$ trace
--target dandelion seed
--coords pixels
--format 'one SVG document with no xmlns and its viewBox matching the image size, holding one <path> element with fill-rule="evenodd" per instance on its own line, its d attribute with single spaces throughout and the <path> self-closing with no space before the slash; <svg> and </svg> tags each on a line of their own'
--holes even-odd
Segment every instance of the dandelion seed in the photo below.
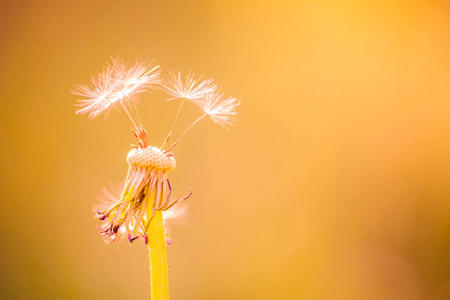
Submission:
<svg viewBox="0 0 450 300">
<path fill-rule="evenodd" d="M 217 85 L 213 81 L 212 79 L 209 79 L 201 81 L 203 75 L 196 79 L 195 78 L 195 73 L 189 72 L 185 77 L 184 82 L 180 71 L 175 72 L 174 70 L 170 70 L 167 75 L 163 76 L 163 81 L 161 86 L 161 90 L 175 98 L 167 99 L 170 100 L 181 98 L 187 99 L 190 101 L 195 102 L 203 98 L 208 93 L 216 89 Z"/>
<path fill-rule="evenodd" d="M 217 124 L 225 128 L 228 126 L 234 126 L 236 123 L 236 109 L 240 104 L 240 100 L 234 97 L 230 97 L 223 99 L 223 94 L 218 89 L 207 94 L 204 100 L 197 103 L 197 106 Z"/>
<path fill-rule="evenodd" d="M 205 113 L 192 123 L 169 148 L 164 151 L 169 151 L 177 146 L 182 137 L 196 124 L 206 116 L 210 116 L 213 121 L 218 124 L 227 129 L 227 125 L 235 125 L 236 119 L 235 117 L 237 113 L 235 108 L 240 105 L 240 101 L 233 97 L 229 97 L 222 100 L 223 94 L 216 90 L 207 94 L 204 100 L 197 103 L 197 107 Z M 167 141 L 170 136 L 170 134 L 166 140 Z"/>
<path fill-rule="evenodd" d="M 91 85 L 82 84 L 76 85 L 74 90 L 71 90 L 72 93 L 83 97 L 77 106 L 83 107 L 75 113 L 80 114 L 88 113 L 91 120 L 104 112 L 109 112 L 118 102 L 124 111 L 123 115 L 127 115 L 133 123 L 136 129 L 138 127 L 130 113 L 134 113 L 140 122 L 136 107 L 129 106 L 131 102 L 135 105 L 134 96 L 156 86 L 161 80 L 159 66 L 153 66 L 151 62 L 146 61 L 141 63 L 137 62 L 133 65 L 129 63 L 124 63 L 122 59 L 118 58 L 115 59 L 111 58 L 113 64 L 107 64 L 102 72 L 98 74 L 97 78 L 92 77 L 91 81 Z"/>
<path fill-rule="evenodd" d="M 180 71 L 169 70 L 168 75 L 164 75 L 162 83 L 160 89 L 164 92 L 174 97 L 167 100 L 172 100 L 181 98 L 183 99 L 173 122 L 170 130 L 161 148 L 162 149 L 169 140 L 176 122 L 186 99 L 194 103 L 203 99 L 205 95 L 213 91 L 217 88 L 217 84 L 214 84 L 212 79 L 205 80 L 201 81 L 202 75 L 197 79 L 194 79 L 195 73 L 189 72 L 186 76 L 184 81 L 182 80 L 182 76 Z"/>
<path fill-rule="evenodd" d="M 115 90 L 123 74 L 115 71 L 112 67 L 106 67 L 102 73 L 98 74 L 97 78 L 92 77 L 90 86 L 85 84 L 75 85 L 75 89 L 70 91 L 74 94 L 84 97 L 86 99 L 79 100 L 78 106 L 83 107 L 75 113 L 80 114 L 88 113 L 90 118 L 93 119 L 103 112 L 111 109 L 113 104 L 118 100 L 115 96 Z"/>
<path fill-rule="evenodd" d="M 123 74 L 119 81 L 118 88 L 116 92 L 116 97 L 120 100 L 128 98 L 132 95 L 135 95 L 143 92 L 150 88 L 152 88 L 161 83 L 161 70 L 159 70 L 159 66 L 152 66 L 153 62 L 145 61 L 140 63 L 138 62 L 131 66 L 130 62 L 126 63 L 119 57 L 110 59 L 113 61 L 113 67 L 118 74 Z"/>
</svg>

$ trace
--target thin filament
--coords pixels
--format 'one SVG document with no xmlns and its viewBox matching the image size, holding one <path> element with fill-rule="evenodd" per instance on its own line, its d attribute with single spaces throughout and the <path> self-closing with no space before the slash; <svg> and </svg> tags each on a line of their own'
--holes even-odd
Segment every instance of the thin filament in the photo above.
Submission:
<svg viewBox="0 0 450 300">
<path fill-rule="evenodd" d="M 162 149 L 170 138 L 171 135 L 176 122 L 180 113 L 184 103 L 186 99 L 187 98 L 183 98 L 183 99 L 177 113 L 175 118 L 173 122 L 170 130 L 163 144 L 160 148 L 161 149 Z"/>
<path fill-rule="evenodd" d="M 122 104 L 122 106 L 124 110 L 130 119 L 132 123 L 133 124 L 135 129 L 137 129 L 137 127 L 133 119 L 133 118 L 128 111 L 125 106 L 125 105 Z"/>
<path fill-rule="evenodd" d="M 119 112 L 123 119 L 130 128 L 131 129 L 133 129 L 131 125 L 120 109 L 115 105 L 112 106 Z"/>
<path fill-rule="evenodd" d="M 134 116 L 135 116 L 137 121 L 139 125 L 141 125 L 139 121 L 139 117 L 137 107 L 134 101 L 133 101 L 134 105 L 132 107 L 130 103 L 129 102 L 131 101 L 127 101 L 128 106 L 130 109 L 133 114 L 134 112 Z M 134 100 L 135 99 L 130 99 L 133 100 Z"/>
<path fill-rule="evenodd" d="M 136 117 L 137 120 L 138 118 L 137 107 L 135 106 L 136 109 L 135 109 L 131 106 L 129 102 L 131 101 L 126 101 L 127 104 L 129 108 L 132 115 L 132 119 L 135 120 L 134 116 L 135 117 Z"/>
<path fill-rule="evenodd" d="M 136 99 L 132 99 L 133 101 L 134 106 L 137 117 L 140 127 L 142 127 L 142 125 L 138 111 L 136 103 Z"/>
<path fill-rule="evenodd" d="M 169 147 L 166 151 L 167 152 L 177 145 L 178 143 L 181 139 L 187 132 L 190 128 L 191 128 L 203 118 L 208 114 L 206 113 L 204 114 L 190 125 L 181 135 L 176 141 L 176 142 L 172 144 L 173 145 Z"/>
</svg>

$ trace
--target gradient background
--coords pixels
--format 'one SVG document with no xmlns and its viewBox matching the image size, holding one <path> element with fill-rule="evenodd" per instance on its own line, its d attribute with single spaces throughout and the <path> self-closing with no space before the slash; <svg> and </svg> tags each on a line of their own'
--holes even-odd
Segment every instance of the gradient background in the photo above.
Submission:
<svg viewBox="0 0 450 300">
<path fill-rule="evenodd" d="M 0 299 L 149 299 L 147 248 L 140 243 L 105 245 L 98 233 L 91 208 L 102 186 L 124 180 L 127 168 L 125 158 L 133 139 L 120 117 L 113 113 L 106 122 L 74 115 L 76 97 L 68 92 L 76 83 L 88 82 L 91 74 L 97 73 L 110 56 L 120 55 L 126 59 L 154 59 L 164 68 L 192 69 L 222 83 L 227 93 L 242 97 L 238 125 L 230 133 L 206 119 L 191 131 L 176 150 L 177 168 L 171 175 L 175 196 L 183 196 L 191 185 L 194 190 L 189 218 L 173 228 L 174 244 L 168 249 L 172 300 L 253 299 L 433 300 L 450 299 L 450 1 L 312 1 L 2 1 L 0 7 L 0 236 Z M 179 103 L 165 102 L 166 96 L 158 92 L 144 95 L 139 110 L 152 144 L 160 144 L 167 133 Z M 175 135 L 200 114 L 192 107 L 183 112 Z"/>
</svg>

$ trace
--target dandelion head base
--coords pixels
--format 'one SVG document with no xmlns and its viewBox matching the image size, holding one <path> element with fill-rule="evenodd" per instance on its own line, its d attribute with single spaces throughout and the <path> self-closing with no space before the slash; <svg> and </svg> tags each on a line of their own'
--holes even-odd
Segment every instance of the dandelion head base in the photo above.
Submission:
<svg viewBox="0 0 450 300">
<path fill-rule="evenodd" d="M 127 156 L 127 162 L 131 165 L 148 168 L 155 170 L 166 171 L 171 171 L 175 169 L 176 165 L 175 159 L 171 156 L 165 154 L 158 148 L 149 146 L 145 148 L 136 148 L 130 151 Z"/>
</svg>

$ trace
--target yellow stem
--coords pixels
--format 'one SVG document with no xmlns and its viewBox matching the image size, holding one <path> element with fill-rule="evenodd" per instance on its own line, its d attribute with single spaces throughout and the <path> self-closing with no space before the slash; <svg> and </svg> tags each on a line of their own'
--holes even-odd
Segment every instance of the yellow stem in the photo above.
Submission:
<svg viewBox="0 0 450 300">
<path fill-rule="evenodd" d="M 151 281 L 151 300 L 169 300 L 169 293 L 168 270 L 166 250 L 165 231 L 162 213 L 161 211 L 156 211 L 148 229 L 148 244 L 150 261 Z M 153 205 L 148 205 L 147 215 L 151 217 Z"/>
</svg>

